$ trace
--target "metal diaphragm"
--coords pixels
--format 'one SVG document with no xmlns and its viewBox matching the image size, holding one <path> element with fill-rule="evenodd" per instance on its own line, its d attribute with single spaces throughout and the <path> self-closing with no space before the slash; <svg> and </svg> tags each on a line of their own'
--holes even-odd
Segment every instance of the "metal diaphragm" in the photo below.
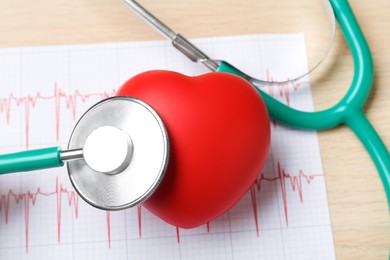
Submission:
<svg viewBox="0 0 390 260">
<path fill-rule="evenodd" d="M 114 128 L 122 135 L 128 136 L 131 141 L 131 155 L 126 158 L 129 162 L 124 164 L 115 171 L 104 172 L 104 167 L 100 166 L 93 167 L 84 159 L 67 162 L 68 173 L 71 181 L 78 194 L 87 202 L 95 207 L 106 210 L 119 210 L 137 205 L 145 200 L 155 191 L 162 179 L 168 164 L 169 144 L 167 132 L 163 123 L 156 111 L 144 102 L 130 97 L 113 97 L 104 100 L 94 105 L 80 119 L 74 129 L 69 142 L 68 149 L 77 149 L 83 147 L 87 141 L 98 142 L 95 146 L 99 148 L 99 141 L 103 144 L 104 138 L 110 138 L 110 136 L 104 137 L 104 133 L 115 133 Z M 95 132 L 103 132 L 101 139 L 93 136 Z M 85 149 L 83 158 L 89 158 L 89 152 Z M 109 131 L 100 131 L 106 127 Z"/>
</svg>

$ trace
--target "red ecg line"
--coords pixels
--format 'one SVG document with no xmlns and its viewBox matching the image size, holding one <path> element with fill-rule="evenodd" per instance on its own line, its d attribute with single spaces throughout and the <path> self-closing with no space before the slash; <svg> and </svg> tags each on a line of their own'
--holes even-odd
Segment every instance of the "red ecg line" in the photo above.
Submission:
<svg viewBox="0 0 390 260">
<path fill-rule="evenodd" d="M 29 145 L 30 113 L 32 109 L 36 108 L 38 102 L 43 101 L 53 100 L 55 105 L 55 112 L 56 120 L 55 124 L 56 134 L 56 140 L 58 143 L 59 137 L 59 129 L 61 113 L 61 102 L 65 101 L 66 108 L 70 111 L 75 120 L 78 101 L 79 100 L 84 103 L 92 97 L 96 97 L 100 100 L 114 95 L 116 91 L 113 88 L 112 91 L 98 93 L 94 93 L 82 94 L 79 90 L 75 90 L 73 94 L 68 94 L 64 91 L 57 87 L 57 83 L 54 82 L 53 95 L 45 96 L 38 92 L 34 95 L 28 95 L 24 97 L 16 97 L 12 92 L 8 97 L 0 98 L 0 113 L 6 115 L 6 121 L 9 126 L 10 122 L 10 116 L 13 106 L 20 107 L 24 108 L 25 138 L 25 145 L 27 149 Z"/>
<path fill-rule="evenodd" d="M 52 95 L 45 96 L 38 92 L 33 95 L 29 95 L 22 97 L 18 97 L 11 93 L 6 97 L 0 98 L 0 113 L 5 115 L 7 124 L 10 125 L 10 115 L 13 110 L 13 106 L 24 109 L 25 146 L 28 150 L 29 144 L 30 116 L 31 110 L 36 108 L 41 101 L 47 102 L 48 101 L 54 101 L 56 123 L 55 121 L 56 141 L 57 143 L 59 139 L 59 132 L 61 116 L 61 106 L 62 102 L 65 102 L 66 108 L 71 114 L 74 120 L 76 119 L 76 115 L 78 100 L 84 103 L 91 98 L 96 98 L 99 100 L 113 96 L 116 92 L 114 88 L 110 91 L 98 93 L 92 93 L 84 94 L 77 90 L 72 93 L 67 93 L 58 87 L 56 82 L 54 83 Z M 301 84 L 297 81 L 281 84 L 269 84 L 264 91 L 268 92 L 271 96 L 275 96 L 275 90 L 280 97 L 285 99 L 286 104 L 290 106 L 290 94 L 291 90 L 297 91 Z M 273 83 L 273 79 L 267 69 L 267 80 Z"/>
<path fill-rule="evenodd" d="M 303 203 L 303 195 L 302 182 L 307 182 L 305 183 L 310 184 L 316 176 L 317 177 L 324 176 L 323 173 L 306 175 L 301 169 L 297 175 L 292 175 L 289 173 L 287 173 L 281 166 L 279 161 L 277 164 L 277 177 L 268 177 L 261 173 L 260 175 L 251 187 L 250 190 L 255 221 L 257 235 L 259 235 L 258 213 L 256 197 L 256 192 L 260 192 L 264 181 L 271 182 L 278 182 L 280 186 L 282 194 L 283 204 L 286 223 L 288 226 L 288 213 L 287 196 L 287 192 L 286 183 L 289 183 L 293 191 L 298 192 L 299 198 L 301 203 Z"/>
<path fill-rule="evenodd" d="M 19 204 L 23 205 L 24 211 L 26 253 L 28 252 L 29 240 L 30 214 L 31 206 L 35 206 L 37 200 L 51 196 L 56 196 L 57 222 L 57 229 L 58 243 L 60 243 L 61 237 L 61 229 L 63 204 L 62 201 L 66 197 L 66 205 L 74 211 L 76 220 L 79 216 L 79 197 L 76 192 L 65 187 L 58 180 L 56 176 L 55 191 L 43 192 L 39 186 L 34 192 L 29 191 L 17 193 L 10 188 L 6 194 L 0 195 L 0 214 L 4 216 L 6 225 L 9 221 L 9 210 L 11 203 Z M 323 176 L 323 174 L 315 174 L 307 175 L 301 169 L 297 175 L 291 175 L 284 170 L 278 161 L 277 166 L 277 177 L 268 177 L 261 173 L 250 189 L 250 192 L 257 235 L 259 236 L 258 209 L 257 206 L 257 195 L 261 190 L 265 182 L 275 183 L 281 187 L 286 222 L 288 226 L 287 188 L 289 185 L 293 191 L 298 192 L 299 197 L 301 204 L 303 201 L 303 183 L 310 184 L 316 177 Z M 108 248 L 111 248 L 111 218 L 108 211 L 106 215 Z M 142 209 L 140 205 L 137 208 L 139 238 L 142 239 Z M 177 242 L 180 243 L 180 230 L 176 227 Z M 210 232 L 210 222 L 206 226 L 208 232 Z"/>
<path fill-rule="evenodd" d="M 275 97 L 275 89 L 277 93 L 278 91 L 279 97 L 284 98 L 287 105 L 290 106 L 290 96 L 291 90 L 296 91 L 301 87 L 301 83 L 299 81 L 295 80 L 290 82 L 290 81 L 287 82 L 274 84 L 275 80 L 274 79 L 270 74 L 268 68 L 266 71 L 266 81 L 271 82 L 271 84 L 267 85 L 267 89 L 262 89 L 267 92 L 270 96 Z M 289 80 L 291 79 L 286 79 Z"/>
<path fill-rule="evenodd" d="M 43 192 L 39 186 L 35 192 L 28 191 L 23 193 L 16 193 L 10 188 L 7 194 L 1 195 L 0 200 L 0 212 L 4 212 L 5 220 L 6 225 L 9 220 L 9 211 L 10 203 L 14 202 L 18 204 L 22 203 L 24 207 L 25 232 L 26 246 L 26 252 L 28 252 L 29 238 L 30 214 L 30 205 L 34 206 L 39 196 L 47 197 L 50 196 L 56 196 L 57 216 L 57 226 L 58 242 L 60 242 L 61 233 L 62 209 L 62 198 L 64 194 L 67 199 L 68 206 L 74 209 L 76 220 L 78 217 L 78 203 L 79 197 L 75 191 L 70 191 L 58 182 L 58 177 L 56 177 L 55 191 L 47 192 Z"/>
</svg>

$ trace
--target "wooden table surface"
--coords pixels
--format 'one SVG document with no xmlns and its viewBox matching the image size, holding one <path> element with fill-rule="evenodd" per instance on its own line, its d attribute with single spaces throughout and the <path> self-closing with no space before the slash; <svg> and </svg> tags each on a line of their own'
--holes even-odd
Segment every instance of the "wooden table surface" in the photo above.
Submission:
<svg viewBox="0 0 390 260">
<path fill-rule="evenodd" d="M 319 140 L 326 179 L 337 259 L 387 259 L 390 246 L 389 212 L 384 191 L 374 165 L 362 145 L 347 127 L 342 126 L 336 129 L 319 133 Z M 28 1 L 16 0 L 0 0 L 0 47 L 12 47 L 46 45 L 54 45 L 162 39 L 158 34 L 122 4 L 120 0 L 50 0 Z M 281 1 L 288 8 L 278 8 L 278 1 L 265 1 L 201 0 L 187 1 L 163 0 L 144 0 L 140 2 L 163 21 L 170 25 L 177 31 L 189 38 L 274 32 L 280 27 L 283 31 L 288 22 L 290 9 L 313 13 L 319 11 L 309 4 L 312 0 Z M 390 142 L 390 1 L 384 0 L 369 1 L 363 0 L 349 1 L 371 48 L 375 65 L 375 78 L 372 92 L 365 107 L 368 117 L 383 139 L 389 149 Z M 347 46 L 338 29 L 331 57 L 321 69 L 326 72 L 314 74 L 311 79 L 316 110 L 322 109 L 334 104 L 342 97 L 350 84 L 353 73 L 353 62 Z M 296 23 L 303 27 L 309 24 L 303 20 Z M 275 19 L 283 16 L 285 20 Z"/>
</svg>

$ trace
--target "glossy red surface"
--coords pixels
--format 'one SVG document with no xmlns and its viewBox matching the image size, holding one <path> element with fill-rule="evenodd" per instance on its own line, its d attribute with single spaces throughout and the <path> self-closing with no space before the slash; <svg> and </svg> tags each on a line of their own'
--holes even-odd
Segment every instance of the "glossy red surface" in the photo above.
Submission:
<svg viewBox="0 0 390 260">
<path fill-rule="evenodd" d="M 211 221 L 231 208 L 248 190 L 259 174 L 265 162 L 270 142 L 270 126 L 268 114 L 265 105 L 257 91 L 246 81 L 236 76 L 223 73 L 211 73 L 193 77 L 189 77 L 178 73 L 167 71 L 150 71 L 138 75 L 127 81 L 116 94 L 120 96 L 132 96 L 145 102 L 155 109 L 166 126 L 170 141 L 170 157 L 166 174 L 158 189 L 143 205 L 150 211 L 170 224 L 184 228 L 193 228 Z"/>
</svg>

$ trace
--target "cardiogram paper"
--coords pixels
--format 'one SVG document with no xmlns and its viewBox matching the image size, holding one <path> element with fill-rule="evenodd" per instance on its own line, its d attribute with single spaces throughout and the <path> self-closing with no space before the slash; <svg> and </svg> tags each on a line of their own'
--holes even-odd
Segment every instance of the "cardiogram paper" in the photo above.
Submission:
<svg viewBox="0 0 390 260">
<path fill-rule="evenodd" d="M 93 208 L 78 197 L 68 179 L 65 167 L 30 173 L 20 173 L 0 176 L 0 259 L 203 259 L 334 259 L 335 255 L 324 174 L 316 132 L 292 130 L 273 121 L 271 125 L 272 133 L 271 147 L 266 165 L 244 198 L 226 214 L 208 224 L 192 230 L 179 229 L 165 223 L 141 207 L 110 213 Z M 192 63 L 174 49 L 165 40 L 137 42 L 45 47 L 0 49 L 0 153 L 58 145 L 65 148 L 74 124 L 86 109 L 99 100 L 113 95 L 118 87 L 131 76 L 144 71 L 155 69 L 173 70 L 189 75 L 196 75 L 207 72 L 201 65 Z M 254 35 L 198 39 L 193 41 L 212 57 L 226 60 L 247 72 L 261 75 L 270 79 L 307 67 L 304 36 L 299 34 L 285 35 Z M 296 82 L 278 86 L 268 86 L 263 89 L 289 106 L 309 111 L 313 108 L 309 79 L 306 77 Z M 286 68 L 286 61 L 294 61 L 294 67 Z"/>
</svg>

